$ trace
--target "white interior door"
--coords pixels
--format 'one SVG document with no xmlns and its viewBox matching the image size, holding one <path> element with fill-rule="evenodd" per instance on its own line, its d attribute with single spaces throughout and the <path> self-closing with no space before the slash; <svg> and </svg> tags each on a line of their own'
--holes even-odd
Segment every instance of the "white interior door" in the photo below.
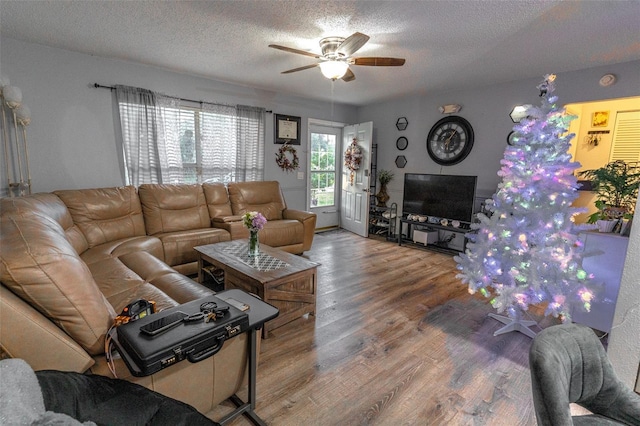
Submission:
<svg viewBox="0 0 640 426">
<path fill-rule="evenodd" d="M 360 166 L 351 177 L 351 172 L 344 164 L 342 169 L 340 215 L 340 227 L 364 237 L 368 236 L 369 191 L 373 121 L 347 126 L 343 129 L 343 137 L 342 158 L 344 158 L 344 153 L 355 138 L 362 154 Z"/>
</svg>

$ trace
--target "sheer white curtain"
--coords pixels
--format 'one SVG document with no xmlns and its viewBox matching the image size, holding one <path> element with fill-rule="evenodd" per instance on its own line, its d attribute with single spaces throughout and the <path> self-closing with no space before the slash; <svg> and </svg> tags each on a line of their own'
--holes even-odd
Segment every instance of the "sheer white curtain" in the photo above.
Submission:
<svg viewBox="0 0 640 426">
<path fill-rule="evenodd" d="M 143 183 L 190 183 L 264 180 L 265 109 L 256 107 L 219 105 L 206 103 L 199 109 L 183 107 L 179 99 L 142 89 L 116 85 L 116 98 L 118 106 L 127 183 L 138 186 Z"/>
<path fill-rule="evenodd" d="M 160 163 L 163 182 L 168 183 L 194 183 L 196 179 L 197 169 L 195 158 L 186 164 L 183 162 L 181 142 L 184 137 L 186 132 L 192 131 L 194 124 L 194 115 L 196 113 L 192 110 L 185 110 L 180 108 L 180 101 L 176 98 L 158 95 L 158 103 L 162 109 L 164 141 L 159 141 Z"/>
<path fill-rule="evenodd" d="M 236 137 L 237 120 L 236 115 L 236 107 L 222 105 L 204 104 L 199 128 L 202 145 L 202 158 L 201 162 L 203 181 L 216 182 L 242 181 L 242 179 L 237 179 L 236 172 L 237 163 L 236 158 L 236 152 L 241 149 L 239 142 Z"/>
<path fill-rule="evenodd" d="M 148 90 L 118 85 L 115 91 L 119 114 L 119 125 L 122 135 L 122 145 L 124 158 L 125 174 L 127 184 L 138 185 L 142 183 L 162 183 L 159 147 L 159 141 L 164 140 L 161 109 L 158 105 L 156 94 Z"/>
<path fill-rule="evenodd" d="M 237 181 L 261 181 L 264 177 L 264 156 L 265 134 L 265 112 L 264 108 L 259 108 L 239 105 L 237 108 L 237 139 L 239 148 L 236 153 L 236 169 L 235 176 Z"/>
</svg>

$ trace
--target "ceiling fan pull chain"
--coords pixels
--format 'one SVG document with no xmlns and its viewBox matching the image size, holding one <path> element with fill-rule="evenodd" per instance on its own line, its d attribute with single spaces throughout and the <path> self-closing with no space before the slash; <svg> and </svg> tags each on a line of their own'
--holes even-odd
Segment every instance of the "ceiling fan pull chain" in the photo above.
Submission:
<svg viewBox="0 0 640 426">
<path fill-rule="evenodd" d="M 333 120 L 334 112 L 334 88 L 335 80 L 331 80 L 331 107 L 330 116 Z"/>
</svg>

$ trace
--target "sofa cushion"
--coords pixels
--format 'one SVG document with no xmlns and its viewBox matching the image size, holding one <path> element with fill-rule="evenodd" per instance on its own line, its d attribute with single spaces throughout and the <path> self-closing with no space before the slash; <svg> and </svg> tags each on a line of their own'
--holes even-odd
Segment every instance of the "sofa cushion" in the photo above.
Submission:
<svg viewBox="0 0 640 426">
<path fill-rule="evenodd" d="M 53 322 L 35 309 L 28 303 L 16 295 L 3 285 L 0 285 L 0 345 L 5 353 L 12 358 L 27 358 L 34 369 L 38 370 L 52 368 L 68 371 L 84 372 L 94 364 L 92 357 L 76 342 Z M 35 351 L 34 348 L 46 348 L 46 351 Z"/>
<path fill-rule="evenodd" d="M 226 186 L 222 183 L 205 183 L 201 186 L 203 187 L 210 218 L 215 218 L 217 217 L 222 218 L 232 216 L 233 214 L 230 203 Z"/>
<path fill-rule="evenodd" d="M 198 261 L 198 254 L 193 248 L 197 246 L 217 243 L 224 241 L 229 241 L 231 238 L 229 233 L 223 229 L 210 228 L 155 234 L 161 240 L 164 248 L 164 261 L 171 266 L 182 265 L 188 263 Z"/>
<path fill-rule="evenodd" d="M 261 213 L 268 221 L 273 220 L 281 220 L 286 206 L 278 181 L 265 181 L 263 182 L 235 182 L 229 183 L 228 188 L 229 198 L 234 215 L 241 215 L 249 211 L 256 211 Z"/>
<path fill-rule="evenodd" d="M 104 353 L 104 338 L 115 317 L 115 312 L 98 288 L 87 266 L 81 259 L 69 242 L 62 227 L 54 220 L 38 213 L 2 215 L 0 231 L 0 257 L 2 261 L 0 265 L 0 280 L 12 291 L 44 314 L 68 334 L 90 354 Z"/>
<path fill-rule="evenodd" d="M 160 239 L 153 236 L 135 236 L 109 242 L 95 246 L 82 253 L 81 258 L 88 264 L 90 264 L 111 257 L 117 257 L 124 254 L 140 251 L 144 251 L 154 256 L 159 259 L 164 259 L 164 251 L 162 243 Z"/>
<path fill-rule="evenodd" d="M 202 186 L 198 184 L 189 185 L 185 184 L 176 185 L 158 184 L 143 184 L 138 188 L 138 192 L 143 211 L 147 235 L 154 235 L 160 233 L 206 228 L 211 226 L 204 192 Z"/>
<path fill-rule="evenodd" d="M 81 229 L 89 244 L 90 248 L 104 243 L 129 237 L 146 235 L 141 205 L 135 187 L 131 186 L 120 187 L 73 190 L 62 190 L 53 192 L 60 197 L 69 210 L 74 222 Z"/>
<path fill-rule="evenodd" d="M 302 223 L 296 220 L 279 220 L 275 221 L 267 222 L 264 227 L 259 233 L 260 242 L 273 247 L 279 247 L 297 244 L 301 244 L 304 238 L 304 228 Z"/>
<path fill-rule="evenodd" d="M 27 196 L 7 198 L 0 199 L 0 213 L 5 214 L 22 213 L 33 212 L 40 213 L 53 219 L 61 226 L 70 242 L 79 255 L 88 249 L 88 243 L 81 231 L 74 223 L 71 215 L 66 206 L 59 197 L 54 194 L 46 193 L 39 193 Z"/>
<path fill-rule="evenodd" d="M 178 304 L 182 304 L 200 298 L 211 295 L 212 291 L 206 287 L 183 275 L 177 272 L 162 262 L 142 252 L 138 253 L 131 253 L 120 257 L 120 260 L 129 268 L 134 271 L 142 278 L 173 299 Z"/>
<path fill-rule="evenodd" d="M 139 299 L 151 300 L 156 302 L 156 309 L 160 311 L 211 294 L 211 291 L 178 273 L 163 262 L 145 252 L 135 252 L 123 255 L 118 258 L 108 258 L 92 264 L 89 267 L 99 288 L 116 311 L 120 312 L 127 305 Z"/>
</svg>

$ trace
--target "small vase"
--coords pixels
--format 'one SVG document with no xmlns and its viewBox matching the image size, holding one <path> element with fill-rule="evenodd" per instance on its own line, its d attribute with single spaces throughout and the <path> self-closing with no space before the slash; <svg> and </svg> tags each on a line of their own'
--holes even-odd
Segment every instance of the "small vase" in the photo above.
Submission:
<svg viewBox="0 0 640 426">
<path fill-rule="evenodd" d="M 378 201 L 377 204 L 378 207 L 387 207 L 386 203 L 390 198 L 390 197 L 387 192 L 387 188 L 386 185 L 381 185 L 381 186 L 379 193 L 375 195 Z"/>
<path fill-rule="evenodd" d="M 596 224 L 598 228 L 599 232 L 607 233 L 611 233 L 612 232 L 614 227 L 617 223 L 617 220 L 597 220 Z"/>
<path fill-rule="evenodd" d="M 259 247 L 258 230 L 250 230 L 249 245 L 248 255 L 251 256 L 258 256 L 259 254 Z"/>
</svg>

